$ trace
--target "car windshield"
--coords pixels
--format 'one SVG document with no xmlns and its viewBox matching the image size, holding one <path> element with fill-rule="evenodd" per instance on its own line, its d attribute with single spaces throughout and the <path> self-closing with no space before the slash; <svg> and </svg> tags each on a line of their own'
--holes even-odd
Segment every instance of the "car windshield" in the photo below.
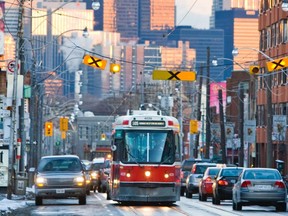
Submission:
<svg viewBox="0 0 288 216">
<path fill-rule="evenodd" d="M 107 160 L 102 163 L 93 163 L 91 166 L 91 170 L 98 170 L 108 168 L 110 168 L 110 162 Z"/>
<path fill-rule="evenodd" d="M 220 168 L 212 168 L 214 169 L 209 169 L 207 175 L 212 176 L 214 176 L 219 172 Z"/>
<path fill-rule="evenodd" d="M 220 175 L 224 176 L 237 177 L 238 177 L 243 170 L 243 169 L 238 168 L 236 169 L 223 169 L 222 174 Z"/>
<path fill-rule="evenodd" d="M 245 179 L 257 179 L 274 180 L 280 180 L 282 179 L 280 174 L 277 171 L 273 170 L 246 170 L 243 177 Z"/>
<path fill-rule="evenodd" d="M 204 174 L 204 173 L 208 167 L 212 167 L 217 165 L 208 164 L 206 165 L 196 165 L 196 169 L 194 173 L 197 174 Z"/>
<path fill-rule="evenodd" d="M 61 172 L 74 171 L 81 171 L 83 168 L 80 161 L 74 158 L 43 158 L 40 162 L 38 167 L 38 171 L 41 172 L 53 172 L 57 171 Z"/>
</svg>

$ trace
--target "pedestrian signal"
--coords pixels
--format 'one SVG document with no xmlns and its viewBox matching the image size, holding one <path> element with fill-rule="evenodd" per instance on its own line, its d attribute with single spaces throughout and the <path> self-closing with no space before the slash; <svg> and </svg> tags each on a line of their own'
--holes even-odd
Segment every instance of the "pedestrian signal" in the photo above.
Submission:
<svg viewBox="0 0 288 216">
<path fill-rule="evenodd" d="M 53 123 L 51 122 L 45 122 L 45 136 L 52 136 L 53 134 Z"/>
<path fill-rule="evenodd" d="M 106 60 L 100 59 L 94 56 L 89 55 L 85 55 L 83 59 L 83 63 L 86 65 L 96 68 L 103 70 L 105 69 L 107 62 Z"/>
</svg>

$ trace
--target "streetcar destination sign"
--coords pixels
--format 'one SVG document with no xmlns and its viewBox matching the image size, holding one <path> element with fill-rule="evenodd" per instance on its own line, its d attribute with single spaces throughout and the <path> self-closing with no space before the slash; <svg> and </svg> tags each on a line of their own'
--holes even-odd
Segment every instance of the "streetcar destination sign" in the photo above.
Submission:
<svg viewBox="0 0 288 216">
<path fill-rule="evenodd" d="M 151 127 L 155 126 L 159 126 L 164 127 L 165 125 L 165 121 L 143 121 L 133 120 L 131 123 L 132 126 L 151 126 Z"/>
</svg>

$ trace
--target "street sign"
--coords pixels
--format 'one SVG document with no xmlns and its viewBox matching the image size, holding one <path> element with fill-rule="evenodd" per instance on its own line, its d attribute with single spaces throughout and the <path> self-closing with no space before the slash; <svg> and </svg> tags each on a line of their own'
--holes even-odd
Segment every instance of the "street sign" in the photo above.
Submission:
<svg viewBox="0 0 288 216">
<path fill-rule="evenodd" d="M 107 62 L 106 60 L 98 58 L 94 56 L 89 55 L 85 55 L 83 60 L 83 64 L 96 68 L 103 70 L 105 69 Z"/>
<path fill-rule="evenodd" d="M 176 71 L 158 70 L 153 70 L 152 79 L 155 80 L 169 80 L 176 81 L 174 80 L 185 81 L 195 81 L 196 79 L 196 72 L 192 71 Z"/>
<path fill-rule="evenodd" d="M 15 64 L 16 64 L 14 60 L 13 60 L 9 62 L 7 66 L 8 71 L 12 73 L 14 73 L 15 69 Z"/>
<path fill-rule="evenodd" d="M 288 67 L 288 57 L 284 57 L 286 58 L 282 58 L 276 59 L 266 63 L 267 67 L 267 70 L 270 72 L 277 71 L 275 70 L 280 70 L 284 68 Z"/>
</svg>

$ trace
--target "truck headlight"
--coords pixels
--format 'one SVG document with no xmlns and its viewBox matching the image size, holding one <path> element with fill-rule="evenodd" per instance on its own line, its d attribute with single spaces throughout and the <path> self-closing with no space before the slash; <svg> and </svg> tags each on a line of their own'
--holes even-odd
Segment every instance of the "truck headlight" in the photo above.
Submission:
<svg viewBox="0 0 288 216">
<path fill-rule="evenodd" d="M 45 178 L 41 177 L 37 177 L 35 182 L 38 187 L 42 187 L 47 184 L 47 180 Z"/>
<path fill-rule="evenodd" d="M 79 177 L 74 178 L 74 182 L 79 186 L 82 186 L 84 184 L 85 180 L 86 179 L 82 176 L 77 176 Z"/>
</svg>

